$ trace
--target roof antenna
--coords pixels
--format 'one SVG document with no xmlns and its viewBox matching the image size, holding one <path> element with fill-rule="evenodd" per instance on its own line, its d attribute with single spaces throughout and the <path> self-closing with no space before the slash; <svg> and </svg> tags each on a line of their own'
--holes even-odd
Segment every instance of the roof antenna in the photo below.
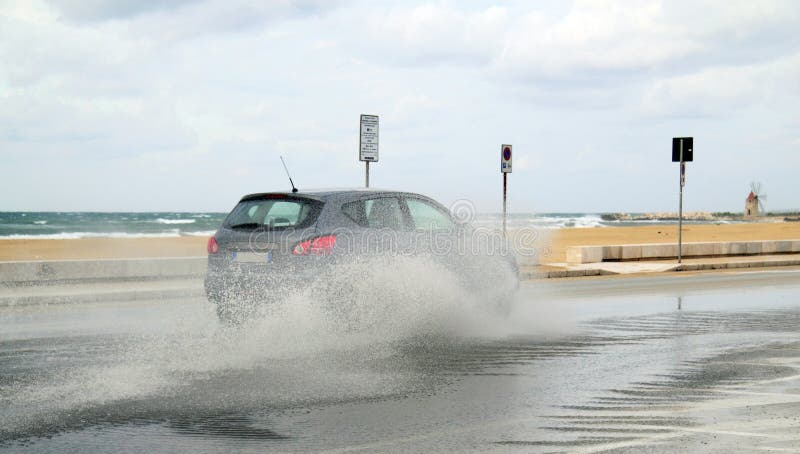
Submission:
<svg viewBox="0 0 800 454">
<path fill-rule="evenodd" d="M 299 191 L 298 190 L 295 186 L 292 180 L 284 160 L 282 156 L 280 156 L 280 159 L 282 163 L 288 178 L 292 187 L 292 193 L 296 193 Z"/>
</svg>

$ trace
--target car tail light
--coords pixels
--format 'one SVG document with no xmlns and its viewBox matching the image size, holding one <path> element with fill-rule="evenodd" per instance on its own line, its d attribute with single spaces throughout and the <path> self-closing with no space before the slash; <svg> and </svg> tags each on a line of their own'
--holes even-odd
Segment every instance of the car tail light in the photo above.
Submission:
<svg viewBox="0 0 800 454">
<path fill-rule="evenodd" d="M 219 250 L 219 246 L 215 238 L 213 236 L 208 239 L 207 246 L 207 252 L 210 254 L 216 254 Z"/>
<path fill-rule="evenodd" d="M 322 255 L 331 253 L 336 241 L 336 235 L 328 235 L 304 241 L 299 243 L 293 248 L 292 253 L 294 255 Z"/>
</svg>

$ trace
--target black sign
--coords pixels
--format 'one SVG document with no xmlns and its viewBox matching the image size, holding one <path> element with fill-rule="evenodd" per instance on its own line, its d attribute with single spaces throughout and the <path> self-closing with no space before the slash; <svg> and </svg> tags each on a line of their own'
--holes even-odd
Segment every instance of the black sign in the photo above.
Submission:
<svg viewBox="0 0 800 454">
<path fill-rule="evenodd" d="M 680 162 L 681 142 L 683 143 L 683 162 L 693 162 L 693 137 L 680 137 L 678 138 L 672 138 L 672 162 Z"/>
</svg>

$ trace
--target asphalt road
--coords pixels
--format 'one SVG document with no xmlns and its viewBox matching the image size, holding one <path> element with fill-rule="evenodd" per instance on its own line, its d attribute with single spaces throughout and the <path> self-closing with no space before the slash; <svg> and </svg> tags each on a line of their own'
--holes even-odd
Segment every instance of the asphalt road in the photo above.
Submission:
<svg viewBox="0 0 800 454">
<path fill-rule="evenodd" d="M 0 308 L 0 452 L 262 452 L 266 451 L 387 452 L 497 451 L 506 452 L 800 452 L 800 271 L 784 271 L 556 281 L 524 283 L 510 318 L 495 317 L 479 298 L 448 287 L 404 293 L 401 299 L 380 295 L 363 296 L 347 314 L 336 314 L 301 296 L 239 328 L 220 326 L 207 302 L 196 300 Z"/>
</svg>

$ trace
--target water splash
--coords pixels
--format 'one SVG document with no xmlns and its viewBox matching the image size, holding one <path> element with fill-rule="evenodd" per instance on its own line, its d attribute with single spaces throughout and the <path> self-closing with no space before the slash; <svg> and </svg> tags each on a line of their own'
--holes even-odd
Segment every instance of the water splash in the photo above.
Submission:
<svg viewBox="0 0 800 454">
<path fill-rule="evenodd" d="M 37 427 L 61 427 L 95 421 L 108 415 L 157 414 L 206 409 L 291 406 L 301 402 L 321 402 L 403 394 L 431 386 L 430 377 L 408 350 L 445 349 L 466 339 L 505 337 L 510 327 L 502 310 L 498 310 L 499 288 L 504 291 L 517 285 L 512 270 L 486 266 L 477 282 L 465 284 L 464 278 L 434 258 L 396 257 L 389 260 L 350 263 L 331 269 L 326 285 L 290 289 L 277 304 L 264 306 L 241 325 L 231 326 L 217 321 L 212 304 L 187 305 L 166 330 L 91 338 L 75 358 L 41 376 L 24 377 L 0 387 L 0 404 L 9 410 L 0 415 L 0 438 L 14 438 Z M 54 348 L 32 361 L 53 361 L 62 353 Z M 68 350 L 75 347 L 71 338 L 64 338 Z M 48 370 L 38 363 L 37 370 Z"/>
</svg>

